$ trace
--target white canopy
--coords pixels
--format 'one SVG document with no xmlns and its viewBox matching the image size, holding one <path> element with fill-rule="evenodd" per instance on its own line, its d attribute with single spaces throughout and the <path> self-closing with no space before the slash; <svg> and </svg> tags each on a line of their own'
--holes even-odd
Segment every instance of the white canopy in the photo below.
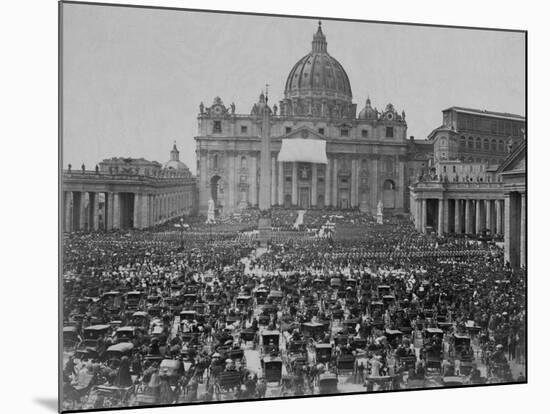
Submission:
<svg viewBox="0 0 550 414">
<path fill-rule="evenodd" d="M 326 141 L 319 139 L 313 139 L 294 138 L 290 139 L 282 139 L 282 146 L 278 156 L 278 162 L 306 162 L 324 164 L 328 164 L 326 153 Z"/>
</svg>

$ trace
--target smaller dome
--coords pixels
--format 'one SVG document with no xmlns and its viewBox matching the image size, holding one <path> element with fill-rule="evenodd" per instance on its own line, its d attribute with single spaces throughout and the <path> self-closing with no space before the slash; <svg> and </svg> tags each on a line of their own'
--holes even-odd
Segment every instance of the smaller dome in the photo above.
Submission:
<svg viewBox="0 0 550 414">
<path fill-rule="evenodd" d="M 170 160 L 166 163 L 165 163 L 163 168 L 169 170 L 185 171 L 189 171 L 189 169 L 186 164 L 180 161 L 179 158 L 179 151 L 176 146 L 176 143 L 174 142 L 173 148 L 170 153 Z"/>
<path fill-rule="evenodd" d="M 372 108 L 370 98 L 368 98 L 365 106 L 360 112 L 358 116 L 359 119 L 377 119 L 378 117 L 378 112 L 376 109 Z"/>
</svg>

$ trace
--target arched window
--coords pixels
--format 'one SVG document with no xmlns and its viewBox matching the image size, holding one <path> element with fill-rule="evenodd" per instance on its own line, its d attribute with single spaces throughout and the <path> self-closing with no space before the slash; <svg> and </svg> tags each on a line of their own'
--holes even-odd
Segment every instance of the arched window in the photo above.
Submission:
<svg viewBox="0 0 550 414">
<path fill-rule="evenodd" d="M 481 149 L 481 141 L 479 137 L 476 138 L 475 148 L 477 149 Z"/>
<path fill-rule="evenodd" d="M 496 152 L 497 148 L 496 139 L 492 139 L 491 144 L 491 151 Z"/>
<path fill-rule="evenodd" d="M 501 140 L 499 140 L 498 147 L 498 151 L 500 152 L 504 152 L 504 142 L 501 138 Z"/>
<path fill-rule="evenodd" d="M 386 180 L 385 182 L 384 180 L 383 189 L 386 190 L 395 190 L 395 183 L 391 180 Z"/>
<path fill-rule="evenodd" d="M 466 147 L 466 140 L 464 136 L 461 136 L 460 139 L 460 149 L 465 149 Z"/>
<path fill-rule="evenodd" d="M 247 160 L 246 156 L 242 156 L 241 159 L 241 168 L 247 168 Z"/>
<path fill-rule="evenodd" d="M 483 141 L 483 149 L 486 151 L 490 150 L 489 149 L 489 141 L 486 137 Z"/>
<path fill-rule="evenodd" d="M 473 139 L 472 137 L 468 137 L 468 149 L 474 149 L 474 144 Z"/>
</svg>

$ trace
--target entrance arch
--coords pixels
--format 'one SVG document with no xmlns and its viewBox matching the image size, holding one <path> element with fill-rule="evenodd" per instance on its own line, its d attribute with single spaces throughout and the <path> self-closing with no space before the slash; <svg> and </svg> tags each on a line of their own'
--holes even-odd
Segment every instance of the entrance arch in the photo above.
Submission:
<svg viewBox="0 0 550 414">
<path fill-rule="evenodd" d="M 215 206 L 218 206 L 218 204 L 219 182 L 221 178 L 219 175 L 216 175 L 212 177 L 210 181 L 210 185 L 211 197 L 214 202 Z"/>
<path fill-rule="evenodd" d="M 383 186 L 383 204 L 384 208 L 392 209 L 395 208 L 395 184 L 391 179 L 390 181 L 389 179 L 384 181 Z"/>
</svg>

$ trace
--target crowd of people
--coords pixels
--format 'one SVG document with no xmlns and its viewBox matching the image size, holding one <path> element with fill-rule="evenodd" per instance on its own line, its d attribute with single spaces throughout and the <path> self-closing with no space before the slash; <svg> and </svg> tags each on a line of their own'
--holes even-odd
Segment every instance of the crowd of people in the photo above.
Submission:
<svg viewBox="0 0 550 414">
<path fill-rule="evenodd" d="M 64 371 L 63 404 L 67 408 L 127 406 L 343 392 L 524 381 L 525 353 L 525 270 L 509 268 L 503 259 L 502 249 L 492 243 L 419 234 L 406 219 L 392 219 L 381 225 L 360 212 L 309 210 L 304 214 L 303 231 L 273 238 L 266 249 L 257 250 L 258 238 L 249 236 L 257 226 L 254 211 L 207 226 L 204 218 L 188 217 L 145 230 L 65 234 L 63 266 Z M 272 226 L 284 228 L 297 217 L 279 208 L 272 213 Z M 334 236 L 321 238 L 314 232 L 329 222 L 335 226 Z M 173 227 L 185 223 L 185 229 Z"/>
</svg>

